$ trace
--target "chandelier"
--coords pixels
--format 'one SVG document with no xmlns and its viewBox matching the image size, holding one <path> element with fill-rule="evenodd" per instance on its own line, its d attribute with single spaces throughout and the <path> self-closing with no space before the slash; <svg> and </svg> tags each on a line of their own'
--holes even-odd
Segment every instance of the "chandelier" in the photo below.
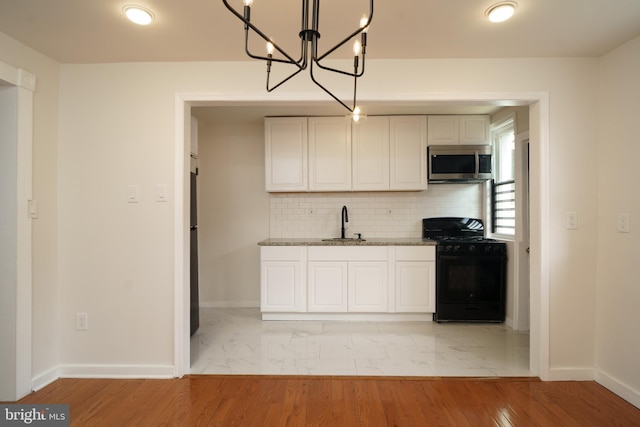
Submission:
<svg viewBox="0 0 640 427">
<path fill-rule="evenodd" d="M 359 114 L 359 109 L 356 104 L 357 79 L 364 74 L 367 37 L 367 32 L 373 16 L 373 0 L 370 0 L 369 15 L 364 14 L 360 20 L 359 27 L 337 44 L 322 54 L 318 54 L 318 42 L 320 38 L 319 25 L 319 18 L 320 0 L 313 0 L 310 8 L 310 0 L 302 0 L 302 22 L 299 36 L 301 41 L 299 59 L 296 59 L 275 43 L 272 39 L 250 22 L 252 0 L 243 0 L 244 10 L 242 14 L 229 5 L 228 0 L 222 0 L 227 9 L 244 23 L 245 41 L 245 52 L 251 58 L 266 61 L 267 71 L 266 88 L 269 93 L 279 87 L 304 70 L 309 68 L 311 80 L 318 86 L 350 112 L 354 114 L 354 120 Z M 350 107 L 319 82 L 314 75 L 314 65 L 323 70 L 334 72 L 354 78 L 353 91 L 353 105 Z M 353 66 L 353 72 L 333 68 L 323 65 L 322 61 L 338 49 L 356 37 L 353 48 L 354 59 Z M 273 63 L 283 63 L 295 66 L 296 70 L 275 85 L 270 82 L 271 67 Z M 266 42 L 266 56 L 252 53 L 249 47 L 249 38 L 250 30 Z M 356 38 L 360 34 L 360 41 Z M 274 56 L 275 51 L 279 53 Z"/>
</svg>

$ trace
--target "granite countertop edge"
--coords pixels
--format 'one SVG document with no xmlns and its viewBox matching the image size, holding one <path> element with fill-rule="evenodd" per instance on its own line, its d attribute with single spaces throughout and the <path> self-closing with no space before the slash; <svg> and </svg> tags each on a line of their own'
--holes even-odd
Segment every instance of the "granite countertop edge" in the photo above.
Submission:
<svg viewBox="0 0 640 427">
<path fill-rule="evenodd" d="M 258 246 L 435 246 L 437 242 L 433 240 L 420 238 L 364 238 L 364 240 L 348 240 L 344 241 L 340 240 L 324 240 L 321 238 L 269 238 L 258 242 Z"/>
</svg>

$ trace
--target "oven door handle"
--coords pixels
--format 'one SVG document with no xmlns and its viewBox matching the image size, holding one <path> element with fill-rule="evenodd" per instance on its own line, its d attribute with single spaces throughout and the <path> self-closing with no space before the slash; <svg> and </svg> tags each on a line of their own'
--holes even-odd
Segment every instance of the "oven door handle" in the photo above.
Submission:
<svg viewBox="0 0 640 427">
<path fill-rule="evenodd" d="M 475 162 L 474 177 L 476 180 L 479 176 L 479 152 L 477 151 L 475 151 Z"/>
</svg>

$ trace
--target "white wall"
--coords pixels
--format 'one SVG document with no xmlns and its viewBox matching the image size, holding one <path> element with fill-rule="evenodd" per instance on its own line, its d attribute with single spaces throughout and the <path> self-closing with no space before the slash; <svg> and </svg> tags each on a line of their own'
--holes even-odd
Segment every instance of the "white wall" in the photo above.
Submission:
<svg viewBox="0 0 640 427">
<path fill-rule="evenodd" d="M 129 64 L 62 65 L 59 165 L 59 250 L 62 303 L 61 342 L 63 363 L 78 364 L 122 363 L 136 366 L 154 364 L 165 366 L 172 364 L 173 273 L 172 268 L 173 212 L 166 206 L 152 201 L 156 183 L 172 184 L 173 175 L 173 124 L 175 92 L 206 92 L 234 97 L 263 96 L 263 64 L 243 63 Z M 462 60 L 371 61 L 368 72 L 359 89 L 363 101 L 386 93 L 400 99 L 431 93 L 443 96 L 465 92 L 550 92 L 550 223 L 553 240 L 550 251 L 551 311 L 550 362 L 556 376 L 571 375 L 574 370 L 591 373 L 594 363 L 595 260 L 596 252 L 593 238 L 597 230 L 597 179 L 593 172 L 597 164 L 597 89 L 598 61 L 594 59 L 490 59 Z M 318 90 L 309 85 L 307 76 L 303 74 L 280 92 L 303 97 Z M 90 328 L 85 334 L 73 331 L 73 315 L 79 311 L 88 312 Z M 578 211 L 581 229 L 569 232 L 564 228 L 564 212 Z M 126 204 L 126 185 L 139 184 L 142 200 L 136 205 Z"/>
<path fill-rule="evenodd" d="M 599 381 L 606 385 L 614 384 L 614 390 L 640 407 L 640 340 L 637 335 L 640 322 L 640 287 L 637 282 L 640 275 L 640 252 L 638 248 L 638 234 L 640 230 L 640 195 L 636 173 L 640 156 L 640 137 L 638 122 L 640 115 L 640 36 L 602 58 L 599 106 L 599 180 L 598 184 L 599 206 L 597 313 L 596 356 L 595 362 L 599 372 Z M 630 213 L 631 233 L 619 233 L 616 228 L 619 213 Z"/>
<path fill-rule="evenodd" d="M 39 216 L 32 222 L 33 268 L 32 274 L 33 290 L 32 308 L 33 312 L 32 329 L 32 370 L 34 377 L 46 376 L 59 365 L 59 294 L 57 246 L 57 166 L 59 63 L 12 39 L 0 32 L 0 60 L 16 68 L 27 70 L 35 75 L 37 81 L 33 99 L 33 197 L 38 203 Z"/>
<path fill-rule="evenodd" d="M 198 179 L 199 249 L 199 269 L 200 301 L 202 306 L 258 307 L 260 299 L 260 282 L 259 249 L 257 242 L 267 237 L 269 232 L 269 198 L 264 189 L 264 125 L 262 120 L 249 120 L 240 117 L 232 121 L 199 121 L 199 175 Z"/>
</svg>

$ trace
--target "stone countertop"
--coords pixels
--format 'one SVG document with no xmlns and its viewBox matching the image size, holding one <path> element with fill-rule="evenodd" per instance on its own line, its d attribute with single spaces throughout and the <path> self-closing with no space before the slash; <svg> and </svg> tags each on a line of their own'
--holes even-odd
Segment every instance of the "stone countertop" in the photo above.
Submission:
<svg viewBox="0 0 640 427">
<path fill-rule="evenodd" d="M 436 241 L 428 239 L 418 238 L 377 238 L 365 238 L 362 240 L 324 240 L 321 238 L 270 238 L 258 242 L 258 246 L 436 246 Z"/>
</svg>

